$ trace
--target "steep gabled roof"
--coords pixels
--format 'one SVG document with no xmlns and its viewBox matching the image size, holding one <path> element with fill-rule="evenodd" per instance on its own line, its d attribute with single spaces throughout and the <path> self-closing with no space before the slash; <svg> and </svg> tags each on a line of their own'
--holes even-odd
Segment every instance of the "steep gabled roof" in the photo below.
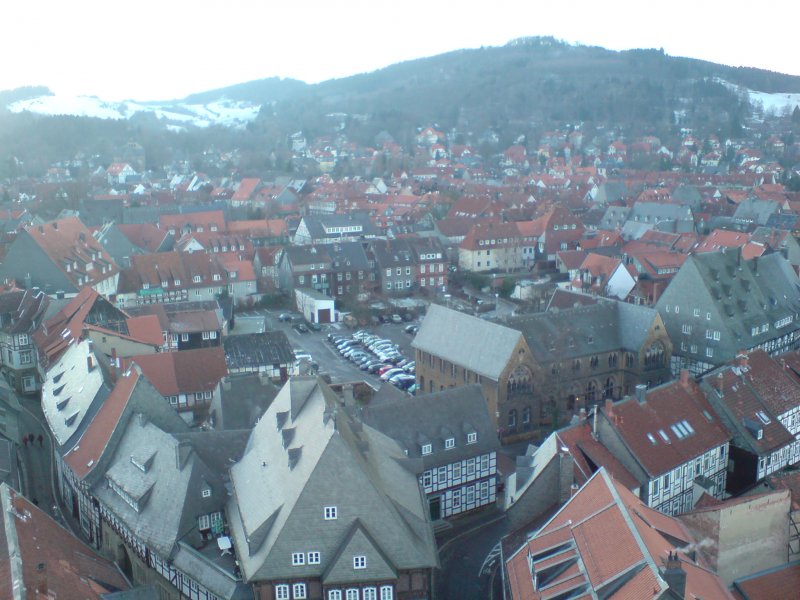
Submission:
<svg viewBox="0 0 800 600">
<path fill-rule="evenodd" d="M 504 369 L 508 364 L 514 349 L 522 336 L 519 331 L 437 305 L 431 304 L 412 345 L 415 349 L 440 357 L 490 379 L 497 380 Z"/>
</svg>

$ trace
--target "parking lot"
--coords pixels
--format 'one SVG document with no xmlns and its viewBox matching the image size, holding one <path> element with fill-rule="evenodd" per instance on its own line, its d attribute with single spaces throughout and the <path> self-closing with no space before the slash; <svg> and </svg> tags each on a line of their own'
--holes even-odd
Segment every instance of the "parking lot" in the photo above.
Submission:
<svg viewBox="0 0 800 600">
<path fill-rule="evenodd" d="M 255 310 L 237 314 L 237 325 L 231 333 L 238 334 L 238 323 L 241 317 L 249 322 L 263 315 L 265 330 L 279 330 L 285 333 L 296 353 L 303 352 L 311 355 L 313 361 L 319 365 L 319 372 L 329 374 L 333 382 L 364 380 L 377 389 L 383 383 L 378 376 L 360 370 L 358 366 L 340 355 L 336 348 L 326 340 L 328 333 L 336 333 L 350 337 L 356 332 L 339 323 L 323 325 L 321 331 L 311 331 L 300 333 L 294 329 L 292 323 L 279 320 L 280 313 L 285 311 Z M 414 354 L 410 346 L 414 336 L 404 332 L 404 328 L 410 324 L 419 325 L 419 320 L 399 324 L 387 323 L 363 328 L 365 330 L 392 341 L 402 355 L 413 360 Z"/>
</svg>

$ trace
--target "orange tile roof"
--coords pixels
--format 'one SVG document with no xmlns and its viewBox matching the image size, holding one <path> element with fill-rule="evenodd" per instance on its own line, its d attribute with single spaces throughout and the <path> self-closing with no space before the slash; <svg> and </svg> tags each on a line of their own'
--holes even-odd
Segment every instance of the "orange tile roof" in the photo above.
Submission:
<svg viewBox="0 0 800 600">
<path fill-rule="evenodd" d="M 163 345 L 164 341 L 161 327 L 157 315 L 141 315 L 143 316 L 131 317 L 125 320 L 131 337 L 140 340 L 145 343 L 157 346 Z"/>
<path fill-rule="evenodd" d="M 797 598 L 798 590 L 800 590 L 800 562 L 794 562 L 785 566 L 754 575 L 734 582 L 734 588 L 744 600 L 769 600 Z"/>
<path fill-rule="evenodd" d="M 637 600 L 661 597 L 668 587 L 661 574 L 668 553 L 676 552 L 686 576 L 686 597 L 708 600 L 728 600 L 732 597 L 720 579 L 703 564 L 692 562 L 689 557 L 673 546 L 685 546 L 695 541 L 680 521 L 649 508 L 635 495 L 601 469 L 536 533 L 505 561 L 512 600 L 544 600 L 571 589 L 579 597 L 589 596 L 607 589 L 609 584 L 616 586 L 612 598 Z"/>
<path fill-rule="evenodd" d="M 721 445 L 731 437 L 717 418 L 709 422 L 702 411 L 714 414 L 704 395 L 697 384 L 691 380 L 687 382 L 675 381 L 647 391 L 645 404 L 640 404 L 635 397 L 601 408 L 601 414 L 607 419 L 622 438 L 627 447 L 650 477 L 659 476 Z M 672 431 L 671 426 L 684 419 L 690 424 L 694 433 L 681 439 Z M 663 440 L 662 431 L 669 441 Z"/>
<path fill-rule="evenodd" d="M 100 600 L 106 594 L 121 590 L 127 590 L 129 586 L 114 564 L 101 556 L 75 536 L 62 527 L 36 506 L 11 488 L 2 487 L 0 494 L 7 495 L 13 509 L 0 517 L 0 598 L 14 598 L 11 588 L 10 565 L 12 561 L 21 563 L 21 573 L 26 597 L 31 599 L 56 597 L 60 600 Z M 13 530 L 17 541 L 17 551 L 12 555 L 7 546 L 5 531 Z M 44 574 L 48 592 L 38 592 Z M 39 565 L 43 565 L 44 572 L 40 571 Z M 1 524 L 5 519 L 5 529 Z"/>
<path fill-rule="evenodd" d="M 78 442 L 71 452 L 65 456 L 65 461 L 79 478 L 83 478 L 96 466 L 112 435 L 139 379 L 139 373 L 134 369 L 121 374 L 111 392 Z"/>
<path fill-rule="evenodd" d="M 136 363 L 140 367 L 143 374 L 163 396 L 169 396 L 188 393 L 194 393 L 213 390 L 222 378 L 228 374 L 223 346 L 137 356 L 126 359 L 125 364 Z"/>
</svg>

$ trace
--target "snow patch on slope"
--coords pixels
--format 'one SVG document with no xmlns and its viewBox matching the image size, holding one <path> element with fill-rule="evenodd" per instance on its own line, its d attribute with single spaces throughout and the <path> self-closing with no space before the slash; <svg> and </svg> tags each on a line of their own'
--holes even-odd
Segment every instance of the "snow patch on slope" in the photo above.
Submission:
<svg viewBox="0 0 800 600">
<path fill-rule="evenodd" d="M 139 103 L 131 101 L 109 102 L 93 96 L 79 96 L 49 95 L 15 102 L 6 107 L 12 112 L 18 113 L 26 111 L 44 115 L 67 115 L 119 120 L 129 119 L 137 113 L 150 113 L 169 124 L 185 126 L 208 127 L 214 125 L 239 128 L 254 120 L 259 112 L 261 106 L 241 101 L 218 100 L 208 104 L 158 103 Z"/>
<path fill-rule="evenodd" d="M 757 91 L 716 78 L 716 81 L 735 92 L 741 97 L 745 97 L 754 108 L 760 107 L 764 113 L 771 113 L 778 116 L 792 112 L 796 106 L 800 106 L 800 93 L 770 93 Z"/>
</svg>

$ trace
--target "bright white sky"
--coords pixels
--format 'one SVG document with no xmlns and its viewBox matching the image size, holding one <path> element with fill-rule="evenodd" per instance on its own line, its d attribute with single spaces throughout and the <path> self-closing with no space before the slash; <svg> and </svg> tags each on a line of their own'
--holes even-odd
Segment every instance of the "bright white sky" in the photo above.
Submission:
<svg viewBox="0 0 800 600">
<path fill-rule="evenodd" d="M 271 76 L 291 77 L 311 83 L 377 69 L 398 62 L 458 49 L 500 45 L 521 36 L 550 35 L 563 40 L 617 49 L 662 47 L 670 55 L 698 58 L 737 66 L 742 64 L 800 76 L 800 54 L 794 51 L 799 4 L 791 0 L 764 0 L 756 4 L 739 0 L 672 0 L 664 3 L 639 0 L 463 0 L 459 2 L 428 0 L 99 0 L 0 0 L 0 91 L 26 85 L 46 85 L 57 93 L 96 95 L 108 100 L 158 100 L 178 98 L 197 92 Z"/>
</svg>

